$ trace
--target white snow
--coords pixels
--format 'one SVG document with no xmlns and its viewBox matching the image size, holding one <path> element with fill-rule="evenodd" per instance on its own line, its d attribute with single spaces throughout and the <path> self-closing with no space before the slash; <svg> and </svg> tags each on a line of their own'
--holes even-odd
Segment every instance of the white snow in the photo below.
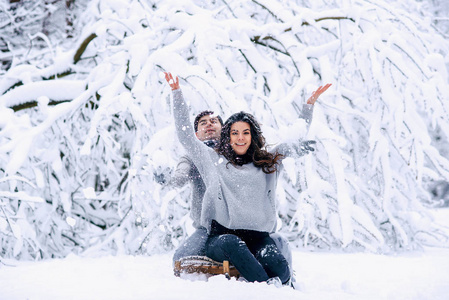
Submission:
<svg viewBox="0 0 449 300">
<path fill-rule="evenodd" d="M 221 275 L 207 279 L 200 275 L 190 275 L 179 278 L 173 275 L 171 257 L 172 253 L 149 256 L 109 256 L 94 258 L 83 258 L 72 255 L 64 259 L 35 262 L 2 261 L 5 265 L 0 266 L 0 299 L 14 300 L 93 299 L 99 300 L 126 299 L 194 299 L 198 300 L 221 299 L 257 299 L 261 300 L 288 299 L 396 299 L 421 299 L 444 300 L 449 294 L 449 249 L 435 248 L 428 248 L 423 251 L 410 252 L 390 256 L 365 253 L 334 253 L 324 252 L 318 253 L 297 250 L 293 252 L 293 264 L 296 272 L 297 288 L 269 286 L 265 283 L 249 283 L 227 279 Z"/>
<path fill-rule="evenodd" d="M 42 96 L 45 96 L 54 100 L 66 100 L 75 98 L 81 94 L 86 88 L 86 82 L 83 80 L 54 80 L 52 81 L 48 80 L 46 81 L 31 82 L 26 85 L 20 86 L 3 95 L 2 94 L 0 105 L 7 106 L 12 106 L 24 103 L 28 101 L 32 101 Z"/>
<path fill-rule="evenodd" d="M 288 299 L 371 299 L 375 300 L 390 299 L 401 300 L 426 299 L 439 300 L 448 299 L 449 291 L 449 248 L 426 248 L 421 251 L 412 251 L 389 255 L 366 253 L 313 252 L 305 250 L 293 250 L 293 264 L 296 276 L 296 290 L 289 287 L 277 287 L 263 283 L 250 283 L 238 281 L 234 278 L 227 280 L 223 275 L 207 278 L 203 275 L 183 275 L 179 278 L 174 276 L 172 268 L 172 252 L 149 256 L 124 256 L 83 257 L 70 255 L 66 258 L 35 262 L 4 260 L 0 261 L 0 299 L 13 300 L 105 299 L 109 300 L 118 299 L 194 299 L 198 300 L 221 299 L 257 299 L 261 300 Z M 436 221 L 449 227 L 449 208 L 441 208 L 433 211 Z"/>
</svg>

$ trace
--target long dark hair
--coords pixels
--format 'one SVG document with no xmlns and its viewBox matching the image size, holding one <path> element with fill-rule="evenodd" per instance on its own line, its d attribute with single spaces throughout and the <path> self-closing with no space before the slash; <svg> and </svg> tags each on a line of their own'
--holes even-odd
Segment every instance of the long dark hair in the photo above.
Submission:
<svg viewBox="0 0 449 300">
<path fill-rule="evenodd" d="M 231 164 L 240 166 L 247 163 L 253 162 L 256 167 L 262 168 L 263 172 L 267 174 L 275 172 L 283 156 L 278 153 L 271 153 L 266 150 L 265 139 L 260 128 L 259 124 L 254 117 L 254 116 L 248 113 L 242 111 L 237 113 L 236 113 L 227 119 L 221 131 L 221 136 L 216 149 L 217 152 L 225 157 Z M 232 124 L 241 121 L 249 124 L 251 133 L 251 143 L 245 155 L 237 155 L 232 148 L 230 141 L 230 132 Z"/>
</svg>

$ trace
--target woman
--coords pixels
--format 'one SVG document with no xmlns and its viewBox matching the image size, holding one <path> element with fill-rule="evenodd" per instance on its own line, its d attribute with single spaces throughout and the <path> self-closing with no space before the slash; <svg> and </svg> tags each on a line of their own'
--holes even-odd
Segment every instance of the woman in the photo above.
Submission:
<svg viewBox="0 0 449 300">
<path fill-rule="evenodd" d="M 283 144 L 271 152 L 265 151 L 265 141 L 258 123 L 252 115 L 242 112 L 233 115 L 224 123 L 218 147 L 214 150 L 206 146 L 197 139 L 190 127 L 189 112 L 180 90 L 178 78 L 174 79 L 170 73 L 166 73 L 166 79 L 173 91 L 173 104 L 176 129 L 178 137 L 200 172 L 206 186 L 201 215 L 201 225 L 208 230 L 208 240 L 206 244 L 206 255 L 217 261 L 229 260 L 247 281 L 267 281 L 271 278 L 276 278 L 284 284 L 290 280 L 290 273 L 287 261 L 277 248 L 269 233 L 274 231 L 276 226 L 276 208 L 274 195 L 281 162 L 285 156 L 301 156 L 314 149 L 310 147 L 313 141 L 303 142 L 300 148 Z M 329 85 L 314 92 L 311 99 L 315 101 L 318 96 L 327 89 Z"/>
</svg>

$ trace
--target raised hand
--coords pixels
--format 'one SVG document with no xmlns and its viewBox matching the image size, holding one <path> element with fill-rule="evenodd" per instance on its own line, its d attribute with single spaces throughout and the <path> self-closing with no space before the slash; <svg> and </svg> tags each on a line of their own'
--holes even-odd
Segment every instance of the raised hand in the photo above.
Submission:
<svg viewBox="0 0 449 300">
<path fill-rule="evenodd" d="M 300 142 L 300 149 L 305 152 L 307 153 L 313 151 L 315 151 L 315 149 L 314 147 L 316 143 L 316 141 L 312 140 L 308 140 Z"/>
<path fill-rule="evenodd" d="M 305 141 L 299 141 L 299 143 L 298 144 L 294 144 L 293 148 L 295 149 L 297 158 L 298 157 L 301 157 L 310 153 L 311 152 L 315 151 L 315 147 L 316 141 L 312 140 L 307 140 Z"/>
<path fill-rule="evenodd" d="M 316 91 L 312 93 L 311 97 L 307 100 L 307 104 L 311 104 L 314 105 L 319 96 L 329 88 L 332 84 L 329 83 L 324 86 L 320 86 Z"/>
<path fill-rule="evenodd" d="M 179 80 L 177 76 L 176 75 L 176 79 L 173 79 L 173 77 L 171 73 L 169 72 L 164 72 L 166 81 L 167 81 L 170 86 L 172 90 L 175 90 L 180 88 L 179 84 Z"/>
</svg>

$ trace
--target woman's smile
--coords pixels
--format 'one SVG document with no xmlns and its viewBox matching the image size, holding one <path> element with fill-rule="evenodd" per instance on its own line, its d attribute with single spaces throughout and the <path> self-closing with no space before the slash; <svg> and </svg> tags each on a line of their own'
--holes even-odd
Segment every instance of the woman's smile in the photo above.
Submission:
<svg viewBox="0 0 449 300">
<path fill-rule="evenodd" d="M 250 126 L 247 122 L 239 121 L 231 125 L 230 136 L 230 143 L 232 148 L 237 155 L 245 155 L 248 149 L 251 144 L 251 133 Z"/>
</svg>

